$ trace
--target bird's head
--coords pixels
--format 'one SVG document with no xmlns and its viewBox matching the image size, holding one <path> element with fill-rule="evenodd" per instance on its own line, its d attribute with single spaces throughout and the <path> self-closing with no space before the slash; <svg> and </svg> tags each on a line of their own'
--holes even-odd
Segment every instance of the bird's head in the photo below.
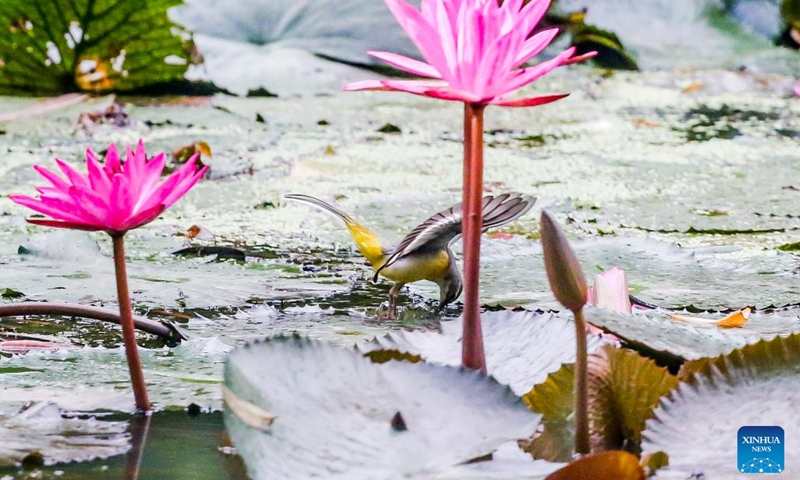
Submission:
<svg viewBox="0 0 800 480">
<path fill-rule="evenodd" d="M 458 271 L 456 262 L 452 261 L 449 273 L 439 282 L 440 292 L 440 300 L 436 310 L 437 313 L 441 312 L 447 304 L 454 302 L 461 294 L 463 289 L 463 284 L 460 273 Z"/>
</svg>

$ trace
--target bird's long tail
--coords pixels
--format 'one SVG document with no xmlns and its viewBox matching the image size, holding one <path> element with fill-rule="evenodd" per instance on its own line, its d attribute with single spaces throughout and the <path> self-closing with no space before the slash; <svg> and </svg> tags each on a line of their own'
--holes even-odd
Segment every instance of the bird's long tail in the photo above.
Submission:
<svg viewBox="0 0 800 480">
<path fill-rule="evenodd" d="M 379 268 L 386 261 L 386 255 L 383 249 L 378 235 L 359 223 L 346 213 L 324 201 L 317 198 L 301 194 L 287 194 L 284 198 L 309 204 L 332 214 L 344 222 L 357 246 L 361 254 L 372 264 L 374 268 Z"/>
</svg>

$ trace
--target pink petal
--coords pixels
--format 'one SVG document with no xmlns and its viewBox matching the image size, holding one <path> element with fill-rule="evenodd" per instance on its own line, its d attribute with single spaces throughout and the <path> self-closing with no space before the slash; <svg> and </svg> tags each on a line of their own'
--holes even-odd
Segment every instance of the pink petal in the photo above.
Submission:
<svg viewBox="0 0 800 480">
<path fill-rule="evenodd" d="M 91 186 L 99 195 L 108 195 L 111 185 L 109 178 L 105 171 L 98 161 L 95 154 L 88 148 L 86 154 L 88 175 Z"/>
<path fill-rule="evenodd" d="M 554 58 L 536 65 L 532 67 L 517 71 L 514 77 L 504 85 L 504 94 L 515 90 L 534 81 L 562 64 L 566 60 L 570 58 L 574 52 L 575 47 L 571 47 Z"/>
<path fill-rule="evenodd" d="M 343 86 L 342 89 L 344 91 L 388 91 L 393 89 L 388 87 L 384 84 L 385 80 L 376 80 L 366 80 L 350 83 Z"/>
<path fill-rule="evenodd" d="M 440 45 L 439 34 L 431 24 L 424 18 L 420 12 L 402 0 L 385 0 L 385 2 L 400 25 L 417 47 L 427 63 L 433 66 L 442 76 L 448 76 L 451 72 L 447 71 L 447 62 L 442 52 Z"/>
<path fill-rule="evenodd" d="M 108 147 L 105 159 L 105 169 L 110 179 L 113 175 L 122 171 L 122 167 L 120 161 L 116 145 L 112 143 Z"/>
<path fill-rule="evenodd" d="M 109 197 L 109 206 L 108 217 L 106 221 L 108 225 L 122 225 L 132 214 L 134 198 L 132 194 L 130 182 L 127 176 L 123 175 L 115 175 L 112 181 L 111 191 Z"/>
<path fill-rule="evenodd" d="M 33 167 L 37 172 L 48 180 L 52 184 L 54 188 L 61 190 L 69 190 L 70 184 L 65 181 L 60 177 L 56 174 L 50 170 L 42 166 L 38 165 L 34 165 Z"/>
<path fill-rule="evenodd" d="M 388 52 L 376 51 L 368 51 L 367 53 L 372 56 L 379 59 L 392 66 L 412 74 L 432 78 L 441 79 L 439 72 L 432 66 L 420 61 L 400 55 Z"/>
<path fill-rule="evenodd" d="M 598 52 L 592 51 L 581 55 L 572 57 L 568 59 L 561 64 L 562 66 L 582 62 L 596 56 Z"/>
<path fill-rule="evenodd" d="M 558 28 L 553 28 L 538 33 L 532 37 L 528 38 L 524 43 L 521 50 L 518 53 L 512 68 L 516 68 L 528 61 L 542 51 L 555 37 L 558 33 Z"/>
<path fill-rule="evenodd" d="M 597 307 L 612 310 L 626 314 L 631 314 L 631 306 L 627 278 L 624 271 L 616 267 L 612 268 L 596 276 L 594 287 Z"/>
<path fill-rule="evenodd" d="M 81 216 L 88 223 L 95 223 L 99 225 L 107 225 L 110 215 L 108 200 L 101 197 L 90 189 L 84 189 L 76 187 L 72 187 L 70 191 L 72 197 L 76 203 L 77 210 L 75 213 Z"/>
<path fill-rule="evenodd" d="M 143 211 L 126 220 L 120 224 L 118 232 L 123 233 L 129 230 L 140 227 L 156 219 L 167 207 L 167 206 L 160 204 Z"/>
<path fill-rule="evenodd" d="M 208 170 L 210 168 L 206 166 L 199 170 L 192 176 L 181 181 L 169 194 L 164 200 L 164 205 L 168 207 L 175 203 L 189 191 L 205 174 Z"/>
<path fill-rule="evenodd" d="M 569 96 L 569 94 L 557 94 L 559 95 L 554 95 L 522 98 L 510 100 L 500 100 L 496 99 L 491 102 L 491 104 L 505 107 L 529 107 L 538 106 L 554 102 Z"/>
<path fill-rule="evenodd" d="M 92 231 L 104 230 L 105 228 L 101 226 L 87 224 L 76 222 L 70 222 L 53 220 L 33 219 L 27 219 L 27 222 L 32 224 L 49 227 L 58 228 L 65 228 L 77 230 Z"/>
<path fill-rule="evenodd" d="M 532 0 L 519 11 L 516 24 L 514 28 L 520 30 L 526 37 L 532 31 L 534 26 L 540 22 L 549 8 L 550 4 L 550 0 Z"/>
<path fill-rule="evenodd" d="M 46 199 L 46 202 L 32 198 L 26 195 L 16 195 L 9 195 L 9 199 L 18 204 L 24 206 L 42 214 L 50 216 L 59 220 L 72 221 L 80 223 L 85 220 L 81 217 L 74 212 L 75 207 L 71 204 L 67 205 L 65 202 L 54 199 Z"/>
<path fill-rule="evenodd" d="M 55 160 L 57 164 L 62 171 L 66 176 L 71 185 L 75 186 L 84 187 L 91 187 L 87 177 L 79 172 L 71 166 L 60 159 L 56 158 Z"/>
<path fill-rule="evenodd" d="M 794 92 L 799 98 L 800 96 L 800 84 L 794 87 Z"/>
</svg>

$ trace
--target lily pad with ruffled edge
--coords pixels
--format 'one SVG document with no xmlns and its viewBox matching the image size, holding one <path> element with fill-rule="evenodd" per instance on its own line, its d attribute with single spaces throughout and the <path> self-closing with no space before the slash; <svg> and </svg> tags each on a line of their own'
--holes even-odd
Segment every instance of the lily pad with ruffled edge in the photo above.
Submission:
<svg viewBox="0 0 800 480">
<path fill-rule="evenodd" d="M 559 369 L 562 364 L 575 362 L 575 327 L 572 320 L 548 314 L 537 314 L 530 312 L 498 311 L 481 314 L 482 329 L 488 373 L 502 383 L 510 386 L 513 391 L 521 396 L 529 392 L 533 386 L 545 380 L 548 374 Z M 357 344 L 357 349 L 364 353 L 376 350 L 396 350 L 421 356 L 426 362 L 451 366 L 461 365 L 461 349 L 462 319 L 441 323 L 441 333 L 413 331 L 391 332 L 385 336 Z M 589 351 L 594 351 L 604 342 L 599 336 L 588 336 Z"/>
<path fill-rule="evenodd" d="M 683 248 L 676 244 L 645 237 L 609 237 L 573 241 L 571 245 L 589 277 L 614 266 L 625 270 L 633 293 L 647 301 L 666 308 L 681 308 L 692 306 L 702 309 L 739 309 L 746 306 L 762 308 L 795 304 L 800 296 L 800 277 L 794 273 L 797 263 L 793 255 L 788 253 L 760 250 L 754 251 L 732 246 L 700 248 Z M 527 308 L 560 308 L 550 292 L 543 266 L 541 246 L 538 242 L 522 239 L 505 242 L 487 242 L 482 255 L 482 298 L 489 304 L 516 305 L 521 304 Z"/>
<path fill-rule="evenodd" d="M 796 415 L 800 397 L 800 335 L 796 334 L 753 344 L 716 358 L 699 360 L 686 364 L 682 373 L 684 380 L 656 410 L 643 433 L 643 450 L 645 454 L 663 451 L 669 456 L 669 467 L 658 471 L 657 478 L 687 478 L 692 475 L 713 479 L 730 477 L 732 471 L 738 467 L 737 452 L 737 433 L 740 427 L 762 425 L 783 427 L 785 435 L 785 459 L 785 467 L 793 466 L 800 464 L 800 449 L 794 447 L 800 443 L 800 416 Z"/>
<path fill-rule="evenodd" d="M 226 425 L 239 454 L 244 460 L 252 477 L 293 479 L 315 477 L 350 479 L 404 478 L 418 474 L 428 475 L 488 454 L 504 442 L 530 436 L 538 424 L 539 416 L 530 412 L 513 392 L 490 377 L 470 370 L 421 363 L 395 362 L 376 364 L 354 351 L 295 336 L 274 338 L 248 344 L 233 351 L 227 361 L 225 371 L 226 403 Z M 271 422 L 254 422 L 253 418 L 262 418 L 275 417 Z"/>
<path fill-rule="evenodd" d="M 363 78 L 364 71 L 350 65 L 354 64 L 369 65 L 377 62 L 365 53 L 370 50 L 389 51 L 418 57 L 417 51 L 383 3 L 370 0 L 238 0 L 231 2 L 222 11 L 214 0 L 191 0 L 171 11 L 172 18 L 194 32 L 194 38 L 205 64 L 189 71 L 189 77 L 208 78 L 219 86 L 237 94 L 255 93 L 280 95 L 311 94 L 338 90 L 342 84 Z"/>
<path fill-rule="evenodd" d="M 649 355 L 656 355 L 666 352 L 667 356 L 690 360 L 721 355 L 764 339 L 770 339 L 778 335 L 800 332 L 800 317 L 792 310 L 779 311 L 775 313 L 752 312 L 748 321 L 742 328 L 721 328 L 714 325 L 701 325 L 680 321 L 669 316 L 675 312 L 657 309 L 626 315 L 607 310 L 591 308 L 587 310 L 587 321 L 622 338 L 631 347 Z"/>
</svg>

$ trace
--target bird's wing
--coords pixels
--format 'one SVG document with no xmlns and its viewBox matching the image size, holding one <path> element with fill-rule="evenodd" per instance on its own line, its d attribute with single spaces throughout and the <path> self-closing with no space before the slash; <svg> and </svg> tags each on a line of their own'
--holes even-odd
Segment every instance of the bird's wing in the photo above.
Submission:
<svg viewBox="0 0 800 480">
<path fill-rule="evenodd" d="M 460 203 L 434 215 L 412 230 L 397 246 L 384 264 L 377 270 L 376 275 L 383 269 L 388 267 L 401 258 L 417 250 L 435 250 L 444 248 L 461 235 L 462 227 L 462 204 Z M 536 198 L 518 193 L 506 193 L 496 196 L 489 195 L 482 198 L 482 205 L 483 231 L 511 222 L 526 213 L 534 205 Z"/>
<path fill-rule="evenodd" d="M 389 253 L 382 248 L 379 236 L 359 223 L 350 216 L 339 209 L 317 198 L 301 194 L 286 194 L 284 198 L 309 204 L 321 209 L 334 215 L 344 222 L 357 246 L 361 254 L 374 266 L 380 266 Z"/>
</svg>

